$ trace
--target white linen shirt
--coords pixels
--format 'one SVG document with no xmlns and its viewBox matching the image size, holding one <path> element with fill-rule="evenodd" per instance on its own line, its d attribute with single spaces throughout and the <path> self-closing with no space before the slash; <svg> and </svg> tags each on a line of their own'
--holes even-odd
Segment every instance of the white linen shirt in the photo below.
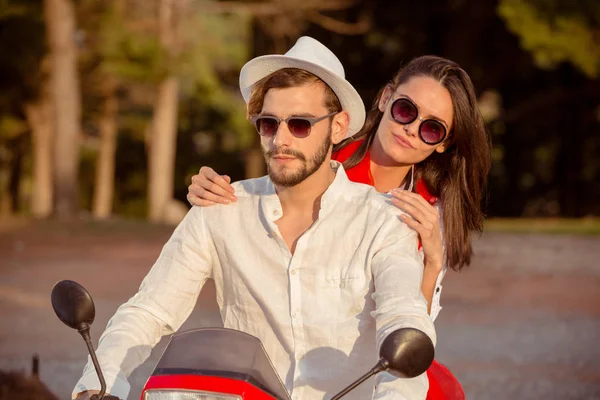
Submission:
<svg viewBox="0 0 600 400">
<path fill-rule="evenodd" d="M 203 208 L 193 207 L 168 240 L 155 264 L 143 281 L 137 294 L 117 310 L 100 339 L 97 353 L 107 384 L 107 392 L 126 400 L 130 389 L 127 378 L 148 356 L 161 337 L 176 332 L 192 312 L 201 289 L 207 278 L 213 278 L 216 286 L 217 300 L 225 327 L 246 332 L 259 338 L 293 400 L 328 399 L 376 364 L 380 344 L 391 331 L 404 327 L 414 327 L 424 332 L 435 342 L 435 333 L 421 290 L 423 264 L 417 248 L 417 234 L 397 218 L 400 212 L 389 200 L 389 196 L 379 194 L 369 186 L 350 182 L 340 164 L 332 161 L 337 176 L 321 198 L 321 206 L 317 220 L 298 240 L 293 256 L 281 236 L 275 221 L 282 217 L 282 208 L 273 183 L 266 177 L 234 183 L 238 201 L 232 205 Z M 397 379 L 386 372 L 364 383 L 348 395 L 346 399 L 425 399 L 428 387 L 426 374 L 412 379 Z M 80 391 L 100 388 L 93 365 L 89 361 L 73 392 L 73 398 Z"/>
</svg>

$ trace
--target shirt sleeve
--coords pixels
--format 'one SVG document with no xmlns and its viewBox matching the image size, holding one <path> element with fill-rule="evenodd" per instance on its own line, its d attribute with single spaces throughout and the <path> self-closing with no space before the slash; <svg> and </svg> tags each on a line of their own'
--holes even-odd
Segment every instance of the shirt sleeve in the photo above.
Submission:
<svg viewBox="0 0 600 400">
<path fill-rule="evenodd" d="M 421 291 L 421 285 L 423 277 L 423 263 L 418 251 L 418 243 L 417 234 L 396 218 L 394 222 L 387 231 L 382 246 L 375 254 L 372 261 L 372 268 L 374 283 L 374 289 L 373 298 L 377 306 L 372 314 L 376 321 L 377 331 L 377 349 L 379 349 L 383 341 L 391 332 L 404 327 L 416 328 L 427 334 L 435 345 L 436 337 L 432 319 L 428 316 L 426 300 Z M 426 373 L 411 379 L 400 379 L 386 373 L 382 373 L 377 376 L 374 399 L 425 399 L 428 388 Z"/>
<path fill-rule="evenodd" d="M 440 300 L 441 300 L 441 293 L 443 288 L 442 283 L 443 280 L 447 271 L 446 256 L 446 244 L 444 238 L 444 231 L 442 214 L 442 210 L 439 200 L 435 206 L 438 210 L 439 216 L 439 222 L 442 238 L 442 249 L 444 256 L 444 263 L 442 269 L 439 273 L 436 282 L 432 299 L 430 314 L 430 318 L 435 321 L 440 312 L 442 308 Z"/>
<path fill-rule="evenodd" d="M 211 265 L 212 244 L 205 227 L 202 207 L 193 207 L 176 229 L 162 250 L 156 262 L 141 284 L 138 292 L 127 302 L 121 306 L 110 320 L 99 341 L 99 345 L 96 353 L 104 375 L 107 387 L 107 392 L 122 399 L 127 399 L 130 389 L 127 379 L 134 369 L 144 362 L 149 356 L 152 349 L 164 335 L 171 334 L 179 329 L 192 312 L 202 287 L 211 274 Z M 88 356 L 88 362 L 84 369 L 83 375 L 74 388 L 72 397 L 85 390 L 100 390 L 100 385 L 93 364 Z"/>
<path fill-rule="evenodd" d="M 435 321 L 439 314 L 442 309 L 440 302 L 441 294 L 443 288 L 442 283 L 444 277 L 447 271 L 447 267 L 448 266 L 444 265 L 437 278 L 432 300 L 431 310 L 430 315 L 432 321 Z"/>
</svg>

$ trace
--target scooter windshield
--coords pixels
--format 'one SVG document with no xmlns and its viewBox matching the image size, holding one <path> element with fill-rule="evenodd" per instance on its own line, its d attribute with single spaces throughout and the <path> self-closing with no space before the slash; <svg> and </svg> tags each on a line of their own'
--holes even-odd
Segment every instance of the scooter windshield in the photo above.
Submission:
<svg viewBox="0 0 600 400">
<path fill-rule="evenodd" d="M 245 381 L 275 397 L 279 400 L 290 400 L 286 389 L 267 355 L 259 339 L 248 334 L 235 330 L 220 328 L 202 328 L 174 334 L 165 350 L 152 375 L 195 374 L 231 378 Z"/>
</svg>

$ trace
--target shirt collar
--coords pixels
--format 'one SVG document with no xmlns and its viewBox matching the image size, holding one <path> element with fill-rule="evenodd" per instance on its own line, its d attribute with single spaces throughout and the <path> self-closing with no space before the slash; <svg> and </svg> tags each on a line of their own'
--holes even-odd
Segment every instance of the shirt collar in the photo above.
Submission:
<svg viewBox="0 0 600 400">
<path fill-rule="evenodd" d="M 335 176 L 333 181 L 326 190 L 321 198 L 321 205 L 319 215 L 330 210 L 333 204 L 335 204 L 335 200 L 351 189 L 352 183 L 349 179 L 345 171 L 343 166 L 339 161 L 330 161 L 331 167 L 335 172 Z M 279 198 L 276 193 L 275 186 L 269 177 L 267 177 L 267 184 L 264 192 L 261 198 L 261 207 L 264 213 L 265 217 L 272 221 L 275 221 L 282 217 L 283 213 L 281 204 Z"/>
</svg>

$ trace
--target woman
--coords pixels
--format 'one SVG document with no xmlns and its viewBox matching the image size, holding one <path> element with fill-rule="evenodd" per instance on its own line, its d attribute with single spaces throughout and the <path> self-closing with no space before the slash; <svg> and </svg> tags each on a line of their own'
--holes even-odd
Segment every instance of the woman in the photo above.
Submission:
<svg viewBox="0 0 600 400">
<path fill-rule="evenodd" d="M 412 217 L 403 216 L 404 222 L 419 233 L 425 268 L 422 289 L 428 302 L 430 315 L 434 320 L 440 310 L 439 301 L 442 280 L 448 267 L 457 271 L 470 264 L 472 254 L 471 235 L 482 231 L 483 219 L 481 204 L 484 188 L 491 162 L 491 144 L 478 109 L 473 85 L 467 73 L 454 62 L 435 56 L 422 56 L 414 59 L 398 71 L 391 81 L 379 91 L 361 131 L 334 148 L 333 159 L 342 162 L 350 180 L 371 185 L 379 192 L 391 192 L 395 204 L 407 212 Z M 192 179 L 188 196 L 190 204 L 204 206 L 235 201 L 235 196 L 228 177 L 219 175 L 209 168 L 204 167 Z M 435 362 L 428 371 L 430 383 L 428 399 L 455 399 L 464 398 L 460 385 L 444 367 Z"/>
</svg>

